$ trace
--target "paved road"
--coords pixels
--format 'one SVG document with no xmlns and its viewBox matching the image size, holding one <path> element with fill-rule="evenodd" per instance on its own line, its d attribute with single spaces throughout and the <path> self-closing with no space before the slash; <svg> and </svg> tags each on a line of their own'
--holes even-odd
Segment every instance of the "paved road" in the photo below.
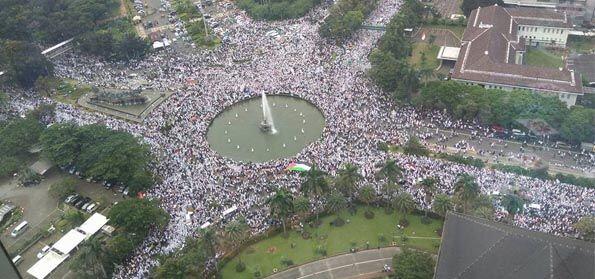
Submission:
<svg viewBox="0 0 595 279">
<path fill-rule="evenodd" d="M 341 278 L 373 278 L 377 276 L 381 276 L 382 269 L 385 264 L 392 266 L 392 257 L 401 250 L 399 247 L 387 247 L 385 248 L 368 250 L 355 253 L 346 254 L 333 257 L 301 265 L 267 277 L 267 279 L 306 279 Z"/>
</svg>

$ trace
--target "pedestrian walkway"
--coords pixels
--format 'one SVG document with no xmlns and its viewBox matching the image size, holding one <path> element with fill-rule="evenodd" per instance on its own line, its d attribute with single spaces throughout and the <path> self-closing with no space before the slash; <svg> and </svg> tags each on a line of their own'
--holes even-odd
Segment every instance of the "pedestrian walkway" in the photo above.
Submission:
<svg viewBox="0 0 595 279">
<path fill-rule="evenodd" d="M 367 250 L 355 253 L 345 254 L 320 260 L 295 267 L 267 277 L 269 279 L 311 279 L 334 278 L 371 278 L 370 275 L 378 274 L 382 273 L 383 267 L 386 264 L 392 267 L 392 257 L 401 250 L 399 247 L 386 247 L 386 248 Z"/>
</svg>

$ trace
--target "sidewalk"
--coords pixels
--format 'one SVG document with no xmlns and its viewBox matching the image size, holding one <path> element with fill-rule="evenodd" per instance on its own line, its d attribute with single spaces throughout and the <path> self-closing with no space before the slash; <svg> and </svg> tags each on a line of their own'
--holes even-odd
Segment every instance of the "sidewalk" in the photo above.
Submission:
<svg viewBox="0 0 595 279">
<path fill-rule="evenodd" d="M 320 260 L 295 267 L 267 277 L 267 279 L 311 279 L 334 278 L 366 278 L 377 277 L 369 275 L 381 275 L 383 267 L 386 264 L 392 267 L 392 257 L 401 250 L 399 247 L 386 247 L 386 248 L 366 250 L 361 252 L 345 254 Z"/>
</svg>

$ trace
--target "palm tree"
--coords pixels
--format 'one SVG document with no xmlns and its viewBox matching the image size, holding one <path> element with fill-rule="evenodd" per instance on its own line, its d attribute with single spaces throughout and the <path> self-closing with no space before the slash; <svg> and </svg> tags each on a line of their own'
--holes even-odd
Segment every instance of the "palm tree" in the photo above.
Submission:
<svg viewBox="0 0 595 279">
<path fill-rule="evenodd" d="M 397 165 L 395 160 L 387 160 L 384 165 L 379 171 L 377 175 L 382 178 L 387 178 L 389 182 L 394 183 L 396 183 L 399 177 L 400 178 L 401 177 L 404 170 L 399 166 Z"/>
<path fill-rule="evenodd" d="M 436 189 L 437 179 L 433 177 L 429 177 L 425 178 L 417 184 L 417 188 L 418 187 L 424 190 L 425 195 L 424 199 L 426 204 L 430 205 L 431 202 L 434 194 L 434 192 Z M 423 207 L 425 219 L 426 218 L 427 220 L 427 217 L 429 209 L 426 205 Z"/>
<path fill-rule="evenodd" d="M 244 241 L 247 235 L 248 230 L 248 226 L 246 222 L 245 218 L 241 217 L 240 218 L 230 223 L 226 226 L 224 230 L 225 232 L 225 236 L 227 240 L 232 246 L 233 251 L 240 248 L 240 244 Z M 238 254 L 239 263 L 242 263 L 241 254 Z"/>
<path fill-rule="evenodd" d="M 509 214 L 510 220 L 512 223 L 514 220 L 514 216 L 518 213 L 523 211 L 523 208 L 524 202 L 518 195 L 514 194 L 508 194 L 503 197 L 502 202 L 502 206 L 506 209 Z"/>
<path fill-rule="evenodd" d="M 389 199 L 395 196 L 395 194 L 396 194 L 401 191 L 401 185 L 395 183 L 389 182 L 388 182 L 383 185 L 382 186 L 382 194 L 386 196 Z"/>
<path fill-rule="evenodd" d="M 295 213 L 297 213 L 300 219 L 301 220 L 305 218 L 311 210 L 311 206 L 310 202 L 307 197 L 301 196 L 299 196 L 293 199 L 293 206 Z"/>
<path fill-rule="evenodd" d="M 463 212 L 467 213 L 469 209 L 469 205 L 478 197 L 480 192 L 478 184 L 475 181 L 475 177 L 465 173 L 460 175 L 454 186 L 455 190 L 455 195 L 463 204 Z"/>
<path fill-rule="evenodd" d="M 363 187 L 359 190 L 358 196 L 359 200 L 363 202 L 367 205 L 366 209 L 366 213 L 369 214 L 371 213 L 369 206 L 376 198 L 376 192 L 373 187 L 368 185 Z"/>
<path fill-rule="evenodd" d="M 216 232 L 213 229 L 209 228 L 204 228 L 206 229 L 200 229 L 199 233 L 202 237 L 202 241 L 204 245 L 204 248 L 206 255 L 207 258 L 211 258 L 216 260 L 215 256 L 217 252 L 217 246 L 218 240 Z M 218 264 L 219 263 L 215 262 L 215 268 L 218 274 Z"/>
<path fill-rule="evenodd" d="M 357 182 L 363 177 L 358 172 L 358 166 L 351 164 L 346 164 L 344 168 L 338 171 L 338 176 L 335 181 L 335 186 L 343 195 L 347 197 L 352 196 L 356 189 Z"/>
<path fill-rule="evenodd" d="M 452 200 L 448 195 L 442 194 L 438 194 L 435 198 L 432 205 L 432 210 L 436 213 L 444 218 L 447 212 L 452 210 L 453 209 L 453 205 Z"/>
<path fill-rule="evenodd" d="M 328 183 L 326 179 L 326 173 L 316 168 L 315 164 L 310 170 L 306 172 L 302 172 L 301 175 L 304 179 L 301 184 L 301 192 L 305 195 L 312 197 L 319 197 L 325 195 L 329 191 L 329 187 Z"/>
<path fill-rule="evenodd" d="M 102 244 L 98 238 L 94 237 L 84 243 L 81 248 L 78 257 L 72 262 L 71 267 L 77 272 L 80 277 L 89 278 L 108 278 L 107 273 L 103 265 L 105 260 L 105 252 L 103 248 Z"/>
<path fill-rule="evenodd" d="M 403 215 L 402 221 L 403 220 L 407 221 L 407 214 L 409 214 L 416 206 L 412 196 L 407 192 L 403 192 L 398 195 L 394 198 L 393 204 L 394 208 Z"/>
<path fill-rule="evenodd" d="M 315 198 L 319 198 L 327 193 L 330 189 L 327 181 L 325 172 L 317 169 L 315 165 L 307 172 L 302 172 L 301 175 L 304 179 L 301 185 L 301 191 L 304 195 Z M 315 212 L 316 220 L 316 224 L 319 224 L 319 212 L 317 211 Z"/>
<path fill-rule="evenodd" d="M 286 220 L 293 212 L 293 196 L 286 189 L 280 188 L 276 190 L 273 196 L 269 197 L 266 202 L 269 206 L 271 215 L 276 217 L 277 219 L 281 220 L 283 228 L 283 235 L 287 236 L 286 227 Z"/>
<path fill-rule="evenodd" d="M 326 205 L 328 213 L 333 213 L 337 215 L 337 219 L 333 222 L 337 225 L 339 223 L 337 222 L 342 223 L 343 219 L 341 218 L 343 210 L 347 207 L 347 201 L 345 197 L 341 194 L 336 192 L 333 192 L 328 196 Z"/>
</svg>

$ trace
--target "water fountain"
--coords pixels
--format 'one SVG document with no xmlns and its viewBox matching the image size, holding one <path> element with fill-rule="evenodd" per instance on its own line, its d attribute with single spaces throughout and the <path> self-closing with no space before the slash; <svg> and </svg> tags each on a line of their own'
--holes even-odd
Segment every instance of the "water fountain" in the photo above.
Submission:
<svg viewBox="0 0 595 279">
<path fill-rule="evenodd" d="M 224 157 L 243 162 L 264 162 L 285 157 L 293 156 L 299 152 L 306 146 L 315 141 L 321 136 L 325 123 L 324 117 L 318 108 L 309 102 L 300 98 L 286 95 L 266 95 L 260 92 L 260 95 L 239 102 L 230 106 L 217 115 L 211 123 L 207 132 L 207 139 L 211 148 Z"/>
<path fill-rule="evenodd" d="M 263 91 L 261 94 L 262 107 L 263 115 L 263 119 L 260 124 L 260 128 L 263 132 L 272 134 L 276 134 L 277 132 L 276 128 L 275 127 L 273 118 L 269 104 L 265 93 Z"/>
</svg>

